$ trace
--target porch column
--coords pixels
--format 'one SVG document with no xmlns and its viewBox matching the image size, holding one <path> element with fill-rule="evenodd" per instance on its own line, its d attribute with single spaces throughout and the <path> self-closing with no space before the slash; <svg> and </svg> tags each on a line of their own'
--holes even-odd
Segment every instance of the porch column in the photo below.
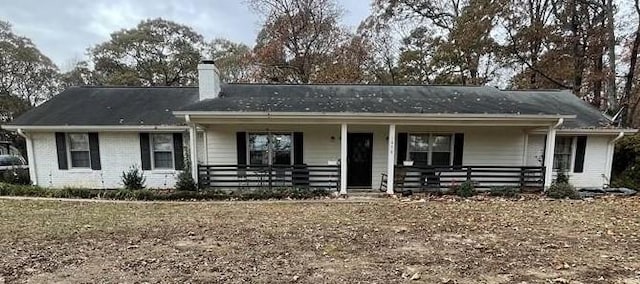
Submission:
<svg viewBox="0 0 640 284">
<path fill-rule="evenodd" d="M 341 136 L 340 140 L 341 144 L 340 169 L 340 195 L 347 195 L 347 141 L 348 131 L 346 123 L 341 123 Z"/>
<path fill-rule="evenodd" d="M 396 125 L 394 124 L 389 125 L 388 143 L 388 147 L 387 170 L 387 189 L 386 194 L 394 194 L 394 184 L 395 178 L 394 172 L 395 168 L 395 149 Z"/>
<path fill-rule="evenodd" d="M 547 136 L 545 148 L 544 163 L 545 171 L 544 190 L 548 189 L 551 185 L 553 178 L 553 162 L 555 149 L 556 127 L 550 126 L 547 132 Z"/>
<path fill-rule="evenodd" d="M 189 127 L 190 159 L 190 163 L 191 173 L 192 177 L 197 184 L 198 181 L 198 172 L 197 149 L 197 130 L 196 125 L 193 123 L 189 125 Z"/>
</svg>

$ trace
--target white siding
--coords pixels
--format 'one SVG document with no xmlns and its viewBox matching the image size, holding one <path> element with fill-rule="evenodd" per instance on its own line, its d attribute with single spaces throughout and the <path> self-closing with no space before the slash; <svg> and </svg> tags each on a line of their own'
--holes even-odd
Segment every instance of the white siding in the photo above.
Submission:
<svg viewBox="0 0 640 284">
<path fill-rule="evenodd" d="M 58 167 L 55 134 L 51 132 L 47 133 L 32 133 L 35 157 L 35 162 L 38 185 L 46 187 L 54 187 L 58 188 L 65 187 L 106 188 L 122 188 L 121 174 L 133 165 L 141 166 L 139 134 L 134 132 L 105 132 L 99 133 L 100 155 L 102 170 L 79 169 L 59 170 Z M 146 179 L 147 188 L 168 188 L 173 187 L 178 171 L 172 170 L 153 170 L 144 172 Z M 188 146 L 188 135 L 184 135 L 184 146 Z M 202 149 L 202 144 L 197 146 Z"/>
<path fill-rule="evenodd" d="M 489 165 L 494 166 L 498 165 L 511 166 L 517 166 L 522 165 L 523 161 L 524 137 L 524 133 L 522 129 L 513 127 L 475 127 L 471 128 L 467 127 L 438 127 L 416 126 L 399 126 L 397 133 L 440 133 L 447 134 L 464 133 L 463 165 Z"/>
<path fill-rule="evenodd" d="M 266 126 L 255 125 L 208 125 L 207 130 L 207 157 L 210 164 L 237 164 L 236 145 L 236 132 L 254 132 L 267 131 L 304 132 L 304 162 L 311 165 L 326 165 L 329 160 L 337 160 L 340 156 L 340 125 L 269 125 L 267 130 Z M 523 164 L 524 134 L 522 129 L 513 127 L 509 128 L 499 128 L 482 127 L 466 128 L 411 126 L 398 126 L 397 133 L 405 132 L 422 133 L 434 132 L 439 133 L 465 133 L 465 139 L 463 163 L 469 165 L 505 165 L 518 166 Z M 348 131 L 355 133 L 373 133 L 374 138 L 373 143 L 372 188 L 377 189 L 380 183 L 381 173 L 386 172 L 387 158 L 387 144 L 388 126 L 358 125 L 349 125 Z"/>
<path fill-rule="evenodd" d="M 570 181 L 575 187 L 602 187 L 608 183 L 608 178 L 611 172 L 611 169 L 607 162 L 611 158 L 612 152 L 607 150 L 611 136 L 600 136 L 592 135 L 587 137 L 584 164 L 584 168 L 582 173 L 573 173 L 573 167 L 575 158 L 573 158 L 570 170 L 567 174 L 569 175 Z M 544 135 L 529 135 L 528 160 L 528 165 L 541 165 L 537 158 L 541 159 L 544 147 Z M 575 140 L 574 147 L 575 149 Z"/>
</svg>

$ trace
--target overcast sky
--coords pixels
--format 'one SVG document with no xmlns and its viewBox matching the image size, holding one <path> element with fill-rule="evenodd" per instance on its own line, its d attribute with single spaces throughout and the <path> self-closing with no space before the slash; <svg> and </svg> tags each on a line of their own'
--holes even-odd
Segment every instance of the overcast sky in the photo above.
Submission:
<svg viewBox="0 0 640 284">
<path fill-rule="evenodd" d="M 247 8 L 244 0 L 192 0 L 186 1 L 148 0 L 0 0 L 0 20 L 9 21 L 16 33 L 31 38 L 41 51 L 50 58 L 63 70 L 68 69 L 73 62 L 84 58 L 87 48 L 108 39 L 110 33 L 119 29 L 133 27 L 143 19 L 160 17 L 178 22 L 192 27 L 198 32 L 204 35 L 207 40 L 220 37 L 253 45 L 256 35 L 259 30 L 259 18 Z M 370 0 L 338 0 L 346 11 L 343 23 L 354 28 L 369 14 Z"/>
</svg>

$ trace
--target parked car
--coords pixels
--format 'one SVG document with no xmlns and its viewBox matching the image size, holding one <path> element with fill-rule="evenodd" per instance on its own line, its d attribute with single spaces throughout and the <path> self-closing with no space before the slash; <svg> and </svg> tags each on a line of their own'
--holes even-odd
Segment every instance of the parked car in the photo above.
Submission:
<svg viewBox="0 0 640 284">
<path fill-rule="evenodd" d="M 28 169 L 28 166 L 25 160 L 25 159 L 20 156 L 12 155 L 0 155 L 0 171 L 3 171 L 11 169 Z"/>
</svg>

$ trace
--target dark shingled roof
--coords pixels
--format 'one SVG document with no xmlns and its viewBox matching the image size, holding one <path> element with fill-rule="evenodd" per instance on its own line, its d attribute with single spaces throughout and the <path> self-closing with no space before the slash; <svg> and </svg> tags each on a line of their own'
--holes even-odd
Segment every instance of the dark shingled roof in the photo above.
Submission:
<svg viewBox="0 0 640 284">
<path fill-rule="evenodd" d="M 17 125 L 172 125 L 180 124 L 172 113 L 177 110 L 184 111 L 282 112 L 355 113 L 404 113 L 409 114 L 434 113 L 553 115 L 577 115 L 577 119 L 565 120 L 564 128 L 592 128 L 608 126 L 608 120 L 600 112 L 567 91 L 502 91 L 492 87 L 446 86 L 393 86 L 371 85 L 287 85 L 265 84 L 224 84 L 219 98 L 198 101 L 198 88 L 182 87 L 75 87 L 67 89 L 42 105 L 17 118 L 10 124 Z"/>
<path fill-rule="evenodd" d="M 94 125 L 137 125 L 175 125 L 179 123 L 172 112 L 178 108 L 198 101 L 198 88 L 180 87 L 71 87 L 41 105 L 12 121 L 11 125 L 67 125 L 71 126 Z"/>
<path fill-rule="evenodd" d="M 597 110 L 567 91 L 502 91 L 493 87 L 479 86 L 398 86 L 376 85 L 302 85 L 228 84 L 223 87 L 219 98 L 205 100 L 183 107 L 179 111 L 225 111 L 248 112 L 311 112 L 328 113 L 353 112 L 376 113 L 405 113 L 409 114 L 428 113 L 503 114 L 544 115 L 576 115 L 577 119 L 566 120 L 564 128 L 594 128 L 608 125 L 608 119 Z"/>
</svg>

